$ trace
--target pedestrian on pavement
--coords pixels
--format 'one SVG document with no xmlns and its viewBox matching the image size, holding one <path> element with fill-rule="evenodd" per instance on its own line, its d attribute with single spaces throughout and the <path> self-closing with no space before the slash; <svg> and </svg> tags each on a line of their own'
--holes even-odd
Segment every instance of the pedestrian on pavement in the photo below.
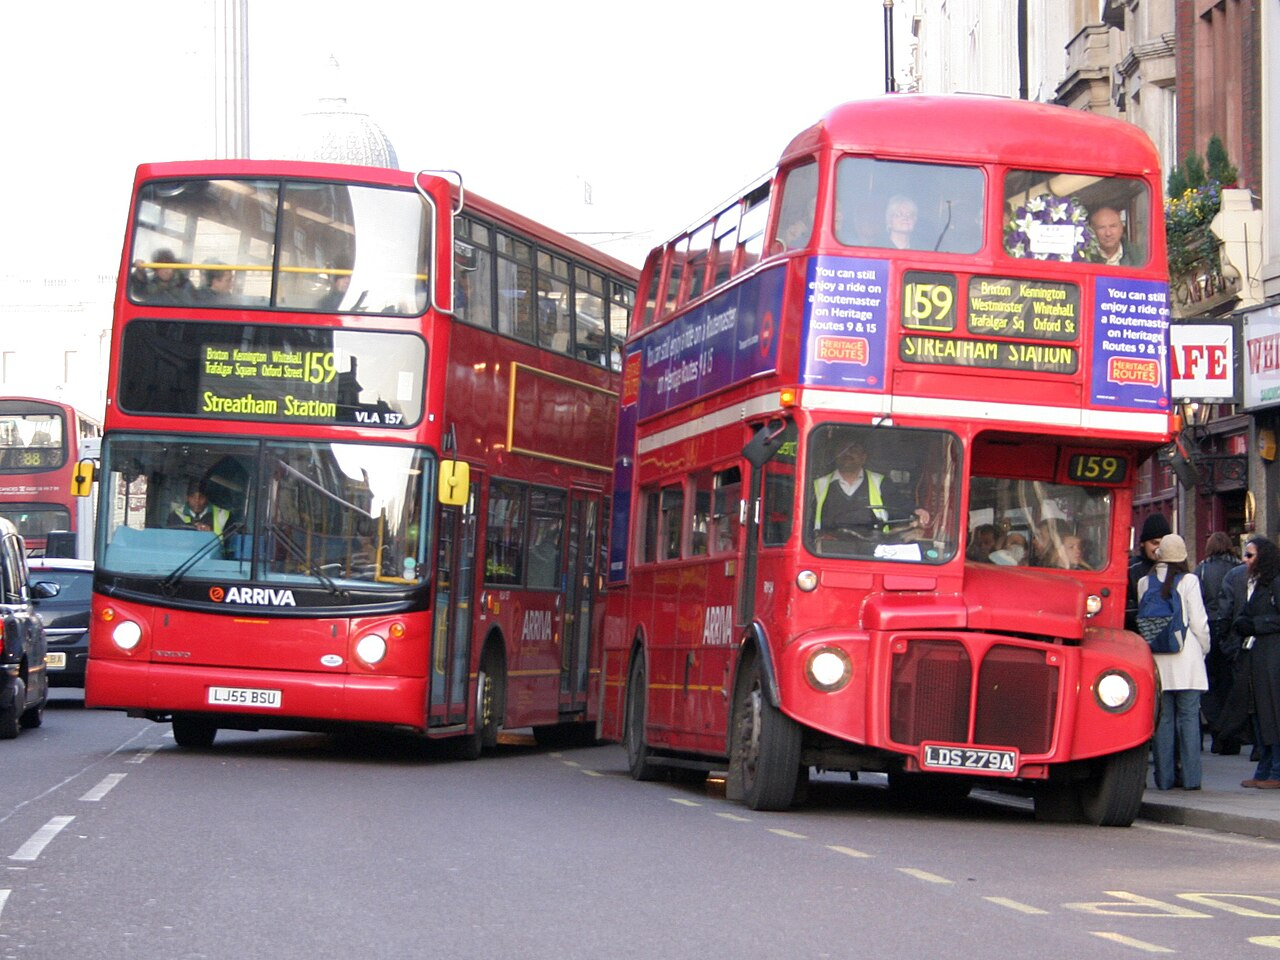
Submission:
<svg viewBox="0 0 1280 960">
<path fill-rule="evenodd" d="M 1226 603 L 1220 602 L 1223 582 L 1228 572 L 1241 563 L 1230 538 L 1225 532 L 1217 531 L 1208 536 L 1205 547 L 1205 557 L 1195 569 L 1209 621 L 1210 635 L 1210 651 L 1206 661 L 1208 689 L 1202 700 L 1202 710 L 1207 728 L 1215 732 L 1222 707 L 1231 688 L 1233 669 L 1232 659 L 1223 650 L 1224 642 L 1229 638 L 1232 616 L 1229 599 Z M 1240 752 L 1240 741 L 1230 737 L 1220 737 L 1215 733 L 1211 745 L 1212 753 L 1234 755 Z"/>
<path fill-rule="evenodd" d="M 1137 594 L 1139 599 L 1150 589 L 1161 590 L 1166 598 L 1176 589 L 1180 602 L 1185 634 L 1181 649 L 1177 653 L 1153 654 L 1161 682 L 1161 702 L 1153 745 L 1155 785 L 1161 791 L 1174 787 L 1180 769 L 1182 787 L 1187 790 L 1200 790 L 1202 781 L 1200 703 L 1202 692 L 1208 688 L 1205 659 L 1210 649 L 1209 625 L 1198 580 L 1189 567 L 1185 542 L 1177 534 L 1167 534 L 1159 540 L 1153 570 L 1138 581 Z"/>
<path fill-rule="evenodd" d="M 1131 560 L 1129 568 L 1126 601 L 1125 628 L 1137 633 L 1137 611 L 1138 595 L 1136 591 L 1137 584 L 1140 579 L 1150 573 L 1155 563 L 1155 552 L 1161 539 L 1172 532 L 1168 521 L 1163 514 L 1155 513 L 1147 516 L 1142 526 L 1135 554 Z"/>
<path fill-rule="evenodd" d="M 1240 577 L 1229 575 L 1224 582 L 1224 593 L 1232 594 L 1231 603 L 1236 612 L 1232 624 L 1232 635 L 1239 640 L 1243 660 L 1248 670 L 1236 673 L 1235 683 L 1248 682 L 1251 690 L 1255 737 L 1259 760 L 1253 777 L 1242 781 L 1242 786 L 1264 789 L 1280 789 L 1280 613 L 1276 598 L 1280 591 L 1280 548 L 1266 537 L 1254 536 L 1247 541 L 1243 554 L 1248 576 L 1242 585 Z"/>
</svg>

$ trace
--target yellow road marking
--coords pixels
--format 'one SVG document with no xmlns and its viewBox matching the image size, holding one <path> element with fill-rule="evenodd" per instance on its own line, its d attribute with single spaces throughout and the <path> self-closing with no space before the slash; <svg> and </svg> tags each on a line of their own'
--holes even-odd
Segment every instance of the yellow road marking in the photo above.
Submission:
<svg viewBox="0 0 1280 960">
<path fill-rule="evenodd" d="M 1172 953 L 1177 952 L 1172 949 L 1115 933 L 1108 932 L 1090 931 L 1094 936 L 1149 953 Z"/>
</svg>

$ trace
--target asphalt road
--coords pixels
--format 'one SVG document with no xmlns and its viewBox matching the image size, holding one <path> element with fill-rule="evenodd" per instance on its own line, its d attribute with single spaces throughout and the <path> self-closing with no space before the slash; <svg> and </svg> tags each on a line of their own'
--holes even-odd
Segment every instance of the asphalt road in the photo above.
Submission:
<svg viewBox="0 0 1280 960">
<path fill-rule="evenodd" d="M 0 958 L 249 958 L 384 957 L 517 958 L 882 958 L 1280 957 L 1280 844 L 1199 830 L 1141 824 L 1125 831 L 1036 823 L 1025 805 L 976 799 L 947 808 L 905 808 L 895 803 L 882 780 L 824 777 L 815 782 L 806 808 L 761 815 L 724 800 L 721 787 L 631 782 L 618 746 L 549 752 L 521 735 L 506 735 L 496 755 L 470 764 L 419 744 L 391 738 L 337 739 L 299 733 L 222 733 L 210 752 L 176 748 L 167 727 L 83 709 L 63 691 L 42 728 L 0 745 L 6 776 L 0 779 Z"/>
</svg>

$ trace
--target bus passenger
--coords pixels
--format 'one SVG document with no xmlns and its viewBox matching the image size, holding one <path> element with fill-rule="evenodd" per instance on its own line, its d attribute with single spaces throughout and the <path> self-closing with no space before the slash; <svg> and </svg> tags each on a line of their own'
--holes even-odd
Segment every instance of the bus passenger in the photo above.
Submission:
<svg viewBox="0 0 1280 960">
<path fill-rule="evenodd" d="M 918 215 L 918 209 L 914 200 L 904 195 L 895 195 L 890 198 L 886 207 L 885 226 L 888 246 L 900 249 L 908 249 L 912 247 L 912 235 L 916 226 Z"/>
<path fill-rule="evenodd" d="M 210 504 L 204 485 L 200 481 L 193 479 L 188 484 L 185 502 L 172 504 L 167 526 L 176 529 L 190 529 L 212 532 L 221 536 L 231 513 L 227 509 Z"/>
<path fill-rule="evenodd" d="M 1110 206 L 1100 206 L 1090 214 L 1089 223 L 1097 239 L 1101 255 L 1101 261 L 1108 265 L 1137 265 L 1138 259 L 1133 250 L 1124 243 L 1125 227 L 1119 211 Z"/>
<path fill-rule="evenodd" d="M 130 294 L 133 299 L 154 302 L 184 302 L 191 297 L 191 285 L 186 271 L 158 264 L 177 264 L 178 260 L 173 251 L 167 248 L 159 248 L 153 253 L 151 263 L 158 265 L 150 268 L 144 267 L 144 261 L 136 260 L 130 279 Z"/>
<path fill-rule="evenodd" d="M 897 539 L 908 539 L 912 532 L 929 525 L 930 513 L 921 507 L 913 509 L 896 497 L 891 485 L 885 483 L 884 474 L 866 468 L 867 454 L 865 443 L 855 436 L 849 439 L 839 438 L 841 445 L 836 453 L 835 470 L 814 480 L 815 512 L 815 528 L 819 533 L 845 539 L 876 541 L 885 539 L 884 534 L 898 533 Z"/>
<path fill-rule="evenodd" d="M 196 300 L 205 302 L 226 300 L 232 292 L 233 275 L 232 271 L 218 268 L 224 266 L 221 262 L 216 260 L 205 263 L 202 270 L 204 283 L 202 287 L 195 291 L 194 296 Z"/>
<path fill-rule="evenodd" d="M 993 524 L 986 523 L 976 526 L 971 534 L 970 544 L 966 552 L 966 559 L 981 562 L 992 562 L 990 556 L 997 544 L 998 538 L 998 530 Z"/>
<path fill-rule="evenodd" d="M 317 306 L 317 310 L 323 312 L 333 312 L 339 309 L 348 291 L 351 281 L 350 269 L 336 268 L 331 272 L 330 289 L 322 298 Z"/>
<path fill-rule="evenodd" d="M 1027 538 L 1020 532 L 1011 532 L 1005 536 L 1002 546 L 999 549 L 992 551 L 988 558 L 990 562 L 1000 565 L 1020 566 L 1024 564 L 1027 554 Z"/>
</svg>

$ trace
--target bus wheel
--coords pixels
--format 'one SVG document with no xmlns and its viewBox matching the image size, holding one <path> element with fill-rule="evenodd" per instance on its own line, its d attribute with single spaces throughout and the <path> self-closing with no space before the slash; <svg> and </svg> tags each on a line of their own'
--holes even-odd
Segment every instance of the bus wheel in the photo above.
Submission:
<svg viewBox="0 0 1280 960">
<path fill-rule="evenodd" d="M 472 732 L 460 738 L 457 744 L 458 754 L 463 760 L 478 760 L 485 749 L 496 746 L 505 711 L 505 680 L 500 659 L 493 646 L 487 646 L 482 656 L 477 681 L 474 728 Z"/>
<path fill-rule="evenodd" d="M 26 683 L 19 677 L 12 677 L 0 691 L 0 740 L 14 739 L 18 736 L 20 729 L 20 720 L 26 693 Z"/>
<path fill-rule="evenodd" d="M 191 749 L 208 749 L 213 745 L 218 729 L 214 724 L 204 720 L 181 717 L 174 717 L 171 722 L 174 739 L 179 746 Z"/>
<path fill-rule="evenodd" d="M 661 769 L 651 762 L 651 752 L 645 738 L 647 710 L 647 678 L 643 654 L 638 652 L 633 658 L 629 674 L 626 693 L 625 724 L 624 740 L 627 754 L 630 774 L 636 781 L 650 781 L 659 777 Z"/>
<path fill-rule="evenodd" d="M 753 810 L 783 810 L 790 807 L 796 795 L 802 740 L 802 728 L 770 703 L 764 689 L 764 677 L 758 661 L 754 659 L 748 663 L 735 705 L 732 738 L 730 748 L 730 779 L 740 783 L 742 799 Z"/>
<path fill-rule="evenodd" d="M 1101 826 L 1130 826 L 1138 815 L 1146 783 L 1148 746 L 1144 744 L 1106 758 L 1098 774 L 1080 785 L 1079 794 L 1084 822 Z"/>
</svg>

